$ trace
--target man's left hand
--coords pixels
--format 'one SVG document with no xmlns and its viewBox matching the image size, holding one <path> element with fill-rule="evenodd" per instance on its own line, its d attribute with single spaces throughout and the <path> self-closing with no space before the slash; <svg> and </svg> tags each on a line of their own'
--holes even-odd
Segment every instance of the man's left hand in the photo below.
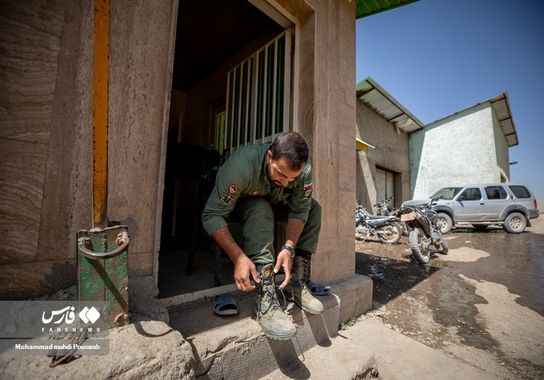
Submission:
<svg viewBox="0 0 544 380">
<path fill-rule="evenodd" d="M 282 267 L 285 274 L 285 278 L 283 283 L 278 287 L 283 290 L 289 283 L 291 279 L 291 270 L 293 263 L 293 256 L 288 250 L 284 249 L 279 253 L 277 257 L 277 261 L 274 269 L 274 273 L 278 273 L 278 272 Z"/>
</svg>

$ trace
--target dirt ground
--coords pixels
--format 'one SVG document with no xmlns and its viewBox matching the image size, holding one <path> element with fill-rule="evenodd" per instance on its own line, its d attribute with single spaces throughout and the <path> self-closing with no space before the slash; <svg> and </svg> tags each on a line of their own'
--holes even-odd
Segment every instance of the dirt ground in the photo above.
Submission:
<svg viewBox="0 0 544 380">
<path fill-rule="evenodd" d="M 369 276 L 373 279 L 375 308 L 367 317 L 380 318 L 390 327 L 427 345 L 443 351 L 500 378 L 520 378 L 527 379 L 544 378 L 544 217 L 540 216 L 525 233 L 517 235 L 509 234 L 498 228 L 491 228 L 481 233 L 470 228 L 458 229 L 445 235 L 450 249 L 448 255 L 437 254 L 430 263 L 424 266 L 411 262 L 407 238 L 403 237 L 399 244 L 385 245 L 377 241 L 356 242 L 356 271 Z"/>
</svg>

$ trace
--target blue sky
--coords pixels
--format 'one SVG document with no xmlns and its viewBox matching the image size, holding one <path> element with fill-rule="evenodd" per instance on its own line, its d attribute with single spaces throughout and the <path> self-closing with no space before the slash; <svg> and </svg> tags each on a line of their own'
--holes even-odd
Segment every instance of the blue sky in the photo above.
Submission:
<svg viewBox="0 0 544 380">
<path fill-rule="evenodd" d="M 424 123 L 428 123 L 507 91 L 520 145 L 510 148 L 510 161 L 518 161 L 517 165 L 511 165 L 511 181 L 528 184 L 539 197 L 544 196 L 544 109 L 544 0 L 421 0 L 409 5 L 361 19 L 356 21 L 356 78 L 358 82 L 369 76 L 373 77 L 381 86 Z"/>
</svg>

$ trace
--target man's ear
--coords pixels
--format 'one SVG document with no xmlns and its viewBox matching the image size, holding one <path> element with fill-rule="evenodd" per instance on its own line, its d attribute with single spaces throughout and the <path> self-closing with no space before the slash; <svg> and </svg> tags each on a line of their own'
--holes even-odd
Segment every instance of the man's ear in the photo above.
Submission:
<svg viewBox="0 0 544 380">
<path fill-rule="evenodd" d="M 268 149 L 267 152 L 267 157 L 269 161 L 272 160 L 272 153 L 270 149 Z"/>
</svg>

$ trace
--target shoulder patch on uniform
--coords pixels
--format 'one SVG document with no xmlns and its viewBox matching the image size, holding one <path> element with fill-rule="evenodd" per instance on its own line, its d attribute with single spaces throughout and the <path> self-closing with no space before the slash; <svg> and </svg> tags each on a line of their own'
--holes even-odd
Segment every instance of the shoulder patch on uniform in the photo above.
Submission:
<svg viewBox="0 0 544 380">
<path fill-rule="evenodd" d="M 313 188 L 313 184 L 311 180 L 309 181 L 305 181 L 304 184 L 304 198 L 310 198 L 312 194 Z"/>
<path fill-rule="evenodd" d="M 234 196 L 230 194 L 225 194 L 220 198 L 222 202 L 224 202 L 226 204 L 232 204 L 234 200 Z"/>
</svg>

